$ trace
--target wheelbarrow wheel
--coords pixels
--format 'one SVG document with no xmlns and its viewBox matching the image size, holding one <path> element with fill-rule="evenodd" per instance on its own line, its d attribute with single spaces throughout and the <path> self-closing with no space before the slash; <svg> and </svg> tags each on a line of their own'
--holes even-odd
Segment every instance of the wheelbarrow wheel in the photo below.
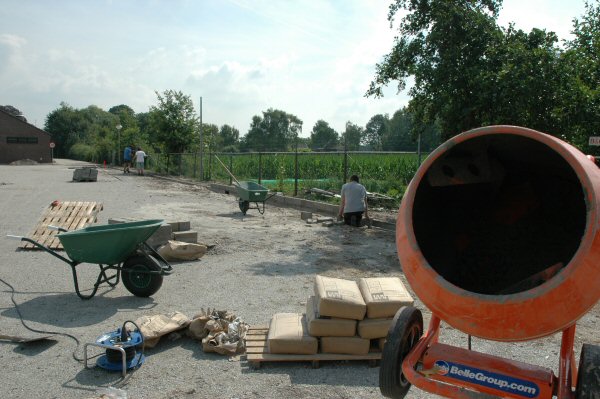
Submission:
<svg viewBox="0 0 600 399">
<path fill-rule="evenodd" d="M 146 257 L 141 255 L 134 255 L 125 260 L 122 267 L 121 276 L 124 285 L 133 295 L 140 297 L 149 297 L 159 290 L 163 281 L 163 276 L 155 273 L 147 273 L 150 271 L 161 271 L 161 267 Z"/>
<path fill-rule="evenodd" d="M 411 384 L 404 376 L 402 372 L 402 363 L 410 351 L 417 343 L 421 337 L 423 332 L 423 320 L 421 311 L 414 307 L 410 306 L 400 308 L 396 314 L 388 331 L 382 354 L 379 377 L 379 384 L 381 393 L 387 397 L 397 399 L 404 398 L 410 388 Z"/>
<path fill-rule="evenodd" d="M 595 399 L 600 397 L 600 346 L 588 344 L 583 344 L 581 352 L 575 398 L 578 399 Z"/>
</svg>

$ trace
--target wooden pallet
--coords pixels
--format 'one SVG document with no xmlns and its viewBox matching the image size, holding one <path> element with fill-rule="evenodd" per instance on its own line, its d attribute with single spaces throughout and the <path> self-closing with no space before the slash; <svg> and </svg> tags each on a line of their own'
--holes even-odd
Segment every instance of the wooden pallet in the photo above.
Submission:
<svg viewBox="0 0 600 399">
<path fill-rule="evenodd" d="M 103 208 L 102 203 L 92 202 L 74 202 L 64 201 L 53 206 L 52 204 L 43 212 L 41 217 L 33 231 L 26 237 L 30 238 L 51 249 L 58 250 L 64 249 L 56 235 L 58 232 L 47 228 L 48 225 L 58 226 L 67 230 L 74 230 L 82 228 L 94 223 L 97 219 L 97 215 Z M 21 249 L 39 249 L 32 244 L 23 241 Z"/>
<path fill-rule="evenodd" d="M 246 337 L 246 356 L 248 364 L 255 369 L 259 368 L 263 362 L 311 362 L 313 368 L 318 368 L 321 361 L 336 361 L 359 360 L 365 360 L 369 362 L 369 365 L 373 367 L 377 365 L 377 361 L 381 359 L 381 352 L 371 352 L 366 355 L 354 355 L 338 354 L 318 353 L 313 355 L 291 354 L 269 354 L 267 340 L 268 330 L 268 326 L 254 326 L 249 328 Z"/>
</svg>

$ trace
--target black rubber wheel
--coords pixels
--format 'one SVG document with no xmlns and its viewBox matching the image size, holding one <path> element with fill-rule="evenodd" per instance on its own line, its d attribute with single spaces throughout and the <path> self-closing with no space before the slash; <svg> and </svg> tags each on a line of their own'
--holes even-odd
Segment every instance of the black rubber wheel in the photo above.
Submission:
<svg viewBox="0 0 600 399">
<path fill-rule="evenodd" d="M 246 213 L 250 206 L 250 202 L 248 201 L 239 200 L 239 207 L 243 214 L 246 215 Z"/>
<path fill-rule="evenodd" d="M 121 278 L 126 288 L 134 295 L 140 297 L 149 297 L 159 290 L 163 281 L 163 275 L 157 274 L 145 273 L 148 271 L 161 271 L 160 266 L 142 255 L 136 255 L 128 258 L 123 264 L 121 274 Z"/>
<path fill-rule="evenodd" d="M 421 311 L 412 306 L 408 306 L 400 308 L 394 318 L 388 332 L 382 354 L 379 377 L 379 385 L 382 395 L 390 398 L 399 399 L 404 398 L 411 386 L 410 382 L 406 379 L 402 373 L 402 362 L 406 356 L 417 343 L 421 337 L 423 332 L 423 320 Z"/>
<path fill-rule="evenodd" d="M 600 398 L 600 346 L 588 344 L 583 344 L 581 352 L 575 398 L 578 399 L 596 399 Z"/>
</svg>

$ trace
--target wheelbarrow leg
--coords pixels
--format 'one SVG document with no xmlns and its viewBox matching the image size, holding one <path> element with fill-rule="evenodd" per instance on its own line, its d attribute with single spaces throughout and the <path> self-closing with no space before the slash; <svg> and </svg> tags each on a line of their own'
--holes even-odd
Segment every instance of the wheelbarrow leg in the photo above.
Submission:
<svg viewBox="0 0 600 399">
<path fill-rule="evenodd" d="M 71 266 L 76 294 L 81 298 L 85 300 L 90 299 L 95 296 L 99 287 L 103 282 L 107 282 L 111 287 L 115 287 L 118 283 L 120 279 L 120 271 L 118 268 L 115 275 L 109 277 L 106 273 L 107 270 L 115 268 L 111 265 L 99 265 L 100 269 L 97 279 L 92 290 L 91 294 L 87 295 L 82 294 L 79 288 L 76 266 L 72 265 Z M 110 281 L 114 279 L 114 283 Z"/>
</svg>

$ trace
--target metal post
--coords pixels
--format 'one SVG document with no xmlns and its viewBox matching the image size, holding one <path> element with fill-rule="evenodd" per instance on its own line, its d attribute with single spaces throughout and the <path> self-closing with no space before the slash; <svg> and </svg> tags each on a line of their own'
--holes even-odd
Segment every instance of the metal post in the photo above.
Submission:
<svg viewBox="0 0 600 399">
<path fill-rule="evenodd" d="M 200 97 L 200 180 L 204 180 L 204 174 L 203 153 L 203 145 L 204 147 L 203 138 L 203 134 L 202 113 L 202 97 Z"/>
<path fill-rule="evenodd" d="M 343 182 L 342 184 L 346 183 L 348 179 L 348 175 L 347 152 L 347 136 L 344 140 L 344 161 L 343 170 L 344 168 L 343 175 Z"/>
<path fill-rule="evenodd" d="M 229 169 L 232 174 L 233 174 L 233 162 L 232 160 L 233 156 L 234 155 L 230 154 L 229 159 Z M 229 181 L 229 185 L 232 185 L 232 177 L 230 174 Z"/>
<path fill-rule="evenodd" d="M 421 134 L 419 134 L 418 137 L 417 147 L 418 159 L 418 166 L 422 165 L 421 164 Z"/>
<path fill-rule="evenodd" d="M 258 184 L 261 184 L 262 176 L 262 155 L 260 151 L 259 153 L 259 160 L 258 177 Z"/>
<path fill-rule="evenodd" d="M 294 192 L 294 196 L 297 196 L 298 190 L 298 136 L 296 133 L 295 148 L 295 170 L 294 177 L 295 175 Z"/>
<path fill-rule="evenodd" d="M 197 154 L 195 151 L 194 156 L 194 160 L 193 173 L 193 177 L 195 180 L 196 176 L 197 159 Z"/>
<path fill-rule="evenodd" d="M 169 175 L 169 167 L 170 159 L 170 155 L 171 154 L 167 153 L 167 157 L 166 170 L 166 174 Z"/>
</svg>

